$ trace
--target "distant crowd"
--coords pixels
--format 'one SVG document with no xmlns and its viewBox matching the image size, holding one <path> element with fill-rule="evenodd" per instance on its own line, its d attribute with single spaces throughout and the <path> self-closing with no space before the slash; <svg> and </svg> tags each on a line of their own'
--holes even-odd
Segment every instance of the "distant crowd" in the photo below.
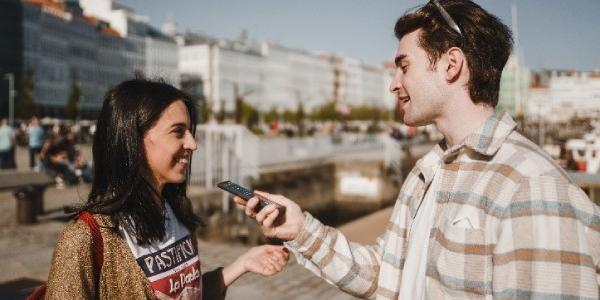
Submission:
<svg viewBox="0 0 600 300">
<path fill-rule="evenodd" d="M 83 158 L 77 146 L 79 142 L 88 139 L 82 134 L 79 125 L 59 124 L 55 123 L 49 126 L 42 126 L 38 117 L 33 117 L 15 127 L 10 126 L 5 118 L 0 120 L 0 169 L 17 169 L 15 149 L 18 145 L 27 147 L 29 152 L 29 168 L 35 171 L 44 172 L 55 179 L 59 188 L 81 182 L 90 182 L 92 177 L 92 164 Z"/>
</svg>

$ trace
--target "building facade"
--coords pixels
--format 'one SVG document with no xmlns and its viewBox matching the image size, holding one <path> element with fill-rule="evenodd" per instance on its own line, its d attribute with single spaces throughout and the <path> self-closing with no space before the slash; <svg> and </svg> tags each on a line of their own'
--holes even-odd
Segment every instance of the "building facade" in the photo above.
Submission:
<svg viewBox="0 0 600 300">
<path fill-rule="evenodd" d="M 540 118 L 550 122 L 566 122 L 572 118 L 577 117 L 590 117 L 595 118 L 600 117 L 600 72 L 563 70 L 545 70 L 532 73 L 532 84 L 529 92 L 528 105 L 528 115 L 535 118 Z"/>
<path fill-rule="evenodd" d="M 16 80 L 15 88 L 19 87 L 25 76 L 30 76 L 33 83 L 32 93 L 37 115 L 65 118 L 65 107 L 76 83 L 79 89 L 78 118 L 94 118 L 101 106 L 103 98 L 107 90 L 124 80 L 136 77 L 163 78 L 168 82 L 179 86 L 178 58 L 177 45 L 173 38 L 165 35 L 148 25 L 147 18 L 136 16 L 131 9 L 115 4 L 107 0 L 82 1 L 70 0 L 26 0 L 22 1 L 2 0 L 0 4 L 0 20 L 5 23 L 0 30 L 5 30 L 1 49 L 0 72 L 5 73 L 13 73 Z M 6 99 L 1 96 L 0 115 L 7 115 Z M 8 95 L 5 85 L 1 83 L 2 95 Z"/>
<path fill-rule="evenodd" d="M 145 76 L 152 78 L 160 78 L 173 85 L 179 87 L 180 85 L 180 79 L 178 65 L 178 47 L 173 37 L 168 36 L 153 28 L 149 27 L 148 32 L 145 38 L 145 68 L 144 72 Z"/>
<path fill-rule="evenodd" d="M 526 110 L 528 107 L 527 100 L 529 97 L 529 88 L 531 81 L 531 71 L 527 68 L 521 65 L 514 53 L 509 58 L 501 76 L 499 95 L 499 100 L 497 106 L 498 110 L 506 111 L 514 117 L 520 117 L 528 113 Z"/>
<path fill-rule="evenodd" d="M 600 116 L 600 72 L 568 71 L 551 71 L 549 83 L 550 95 L 555 106 L 567 108 L 574 114 L 585 117 Z"/>
<path fill-rule="evenodd" d="M 12 75 L 14 88 L 20 86 L 23 73 L 22 67 L 23 63 L 23 30 L 22 21 L 23 17 L 21 0 L 0 0 L 0 14 L 4 16 L 0 18 L 0 35 L 3 39 L 0 39 L 0 118 L 9 116 L 9 86 L 8 77 Z"/>
<path fill-rule="evenodd" d="M 267 111 L 274 108 L 280 111 L 288 109 L 295 110 L 302 104 L 305 110 L 310 110 L 329 101 L 333 101 L 350 106 L 365 105 L 386 105 L 389 109 L 391 96 L 387 90 L 389 72 L 384 71 L 382 67 L 369 66 L 356 59 L 325 53 L 313 53 L 298 49 L 294 49 L 273 43 L 250 41 L 246 39 L 226 40 L 188 34 L 177 38 L 180 44 L 179 69 L 182 77 L 193 79 L 203 83 L 204 96 L 215 112 L 222 108 L 229 112 L 235 109 L 235 95 L 242 97 L 244 101 L 261 111 Z"/>
</svg>

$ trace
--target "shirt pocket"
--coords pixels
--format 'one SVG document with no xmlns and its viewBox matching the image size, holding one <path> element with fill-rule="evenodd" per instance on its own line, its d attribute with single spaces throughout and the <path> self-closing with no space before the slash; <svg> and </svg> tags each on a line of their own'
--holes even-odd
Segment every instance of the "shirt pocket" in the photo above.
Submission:
<svg viewBox="0 0 600 300">
<path fill-rule="evenodd" d="M 470 298 L 482 298 L 491 297 L 491 276 L 492 272 L 491 247 L 486 244 L 486 230 L 471 227 L 472 221 L 468 218 L 454 218 L 451 220 L 447 220 L 443 227 L 435 232 L 434 243 L 430 259 L 435 263 L 431 266 L 430 275 L 438 281 L 439 287 L 446 298 L 455 298 L 459 299 Z"/>
</svg>

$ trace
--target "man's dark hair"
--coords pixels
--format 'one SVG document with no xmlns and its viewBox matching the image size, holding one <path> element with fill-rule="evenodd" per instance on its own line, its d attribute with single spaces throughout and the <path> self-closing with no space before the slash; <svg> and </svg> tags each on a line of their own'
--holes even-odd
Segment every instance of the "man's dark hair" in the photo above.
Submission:
<svg viewBox="0 0 600 300">
<path fill-rule="evenodd" d="M 138 79 L 123 82 L 108 92 L 106 96 L 98 118 L 92 149 L 93 153 L 94 173 L 92 187 L 87 203 L 76 210 L 110 215 L 115 224 L 124 224 L 131 229 L 138 243 L 142 245 L 161 240 L 165 237 L 165 209 L 157 204 L 156 198 L 164 199 L 169 203 L 178 220 L 193 232 L 201 221 L 193 214 L 190 201 L 186 194 L 187 182 L 176 184 L 170 183 L 165 185 L 161 196 L 148 182 L 150 169 L 145 156 L 143 139 L 145 134 L 156 122 L 164 111 L 171 103 L 180 100 L 186 105 L 192 127 L 191 132 L 195 135 L 196 109 L 192 98 L 185 93 L 165 83 Z M 189 181 L 190 164 L 187 171 Z"/>
<path fill-rule="evenodd" d="M 469 95 L 474 103 L 486 103 L 493 107 L 497 106 L 501 74 L 510 54 L 512 47 L 512 37 L 510 29 L 496 17 L 486 11 L 478 5 L 468 0 L 440 0 L 439 2 L 459 26 L 463 36 L 461 41 L 461 35 L 450 27 L 432 1 L 411 12 L 407 13 L 398 19 L 395 25 L 395 34 L 399 41 L 405 34 L 421 29 L 419 44 L 426 52 L 433 67 L 444 52 L 453 47 L 460 47 L 466 57 L 467 66 L 470 72 L 470 78 L 468 84 Z"/>
<path fill-rule="evenodd" d="M 60 138 L 53 141 L 51 142 L 46 152 L 46 156 L 50 157 L 58 154 L 62 152 L 68 152 L 72 151 L 73 147 L 73 146 L 69 141 L 65 139 Z"/>
</svg>

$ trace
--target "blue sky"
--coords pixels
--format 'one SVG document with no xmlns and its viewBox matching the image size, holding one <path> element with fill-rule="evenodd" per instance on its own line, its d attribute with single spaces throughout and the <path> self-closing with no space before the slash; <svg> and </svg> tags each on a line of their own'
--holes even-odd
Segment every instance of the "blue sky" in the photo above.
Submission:
<svg viewBox="0 0 600 300">
<path fill-rule="evenodd" d="M 324 50 L 355 57 L 372 64 L 378 64 L 392 57 L 397 43 L 393 35 L 393 27 L 397 18 L 408 9 L 424 3 L 424 1 L 400 0 L 203 0 L 172 0 L 168 1 L 120 0 L 119 2 L 133 8 L 138 14 L 150 17 L 150 23 L 159 27 L 169 18 L 175 20 L 180 31 L 188 30 L 226 38 L 234 37 L 243 28 L 247 29 L 251 39 L 279 42 L 284 45 L 311 51 Z M 511 26 L 511 4 L 516 3 L 518 12 L 519 38 L 525 64 L 532 69 L 555 69 L 600 70 L 600 0 L 482 0 L 476 2 Z"/>
</svg>

